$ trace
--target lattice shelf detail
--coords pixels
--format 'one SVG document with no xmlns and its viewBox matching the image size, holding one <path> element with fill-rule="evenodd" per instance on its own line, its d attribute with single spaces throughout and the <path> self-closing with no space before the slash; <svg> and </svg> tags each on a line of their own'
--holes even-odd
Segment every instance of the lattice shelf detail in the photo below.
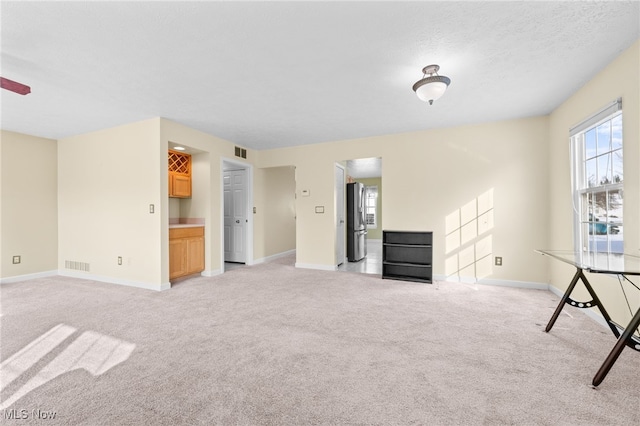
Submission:
<svg viewBox="0 0 640 426">
<path fill-rule="evenodd" d="M 168 168 L 169 172 L 179 173 L 181 174 L 190 175 L 190 156 L 185 154 L 169 151 L 168 158 Z"/>
</svg>

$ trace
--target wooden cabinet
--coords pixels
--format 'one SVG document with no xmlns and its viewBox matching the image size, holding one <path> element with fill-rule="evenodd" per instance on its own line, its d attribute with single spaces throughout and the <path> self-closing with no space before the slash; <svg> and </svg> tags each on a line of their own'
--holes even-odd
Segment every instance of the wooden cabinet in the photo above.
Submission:
<svg viewBox="0 0 640 426">
<path fill-rule="evenodd" d="M 169 197 L 182 198 L 190 198 L 192 191 L 191 162 L 191 155 L 176 151 L 170 150 L 168 152 L 168 173 Z"/>
<path fill-rule="evenodd" d="M 187 275 L 185 244 L 185 240 L 181 238 L 177 239 L 169 239 L 169 250 L 170 280 L 179 277 Z"/>
<path fill-rule="evenodd" d="M 170 280 L 200 272 L 204 270 L 204 227 L 200 226 L 196 227 L 176 228 L 169 229 L 169 252 Z"/>
<path fill-rule="evenodd" d="M 394 231 L 383 231 L 383 267 L 382 278 L 432 283 L 432 232 Z"/>
<path fill-rule="evenodd" d="M 205 266 L 204 261 L 204 236 L 200 236 L 198 237 L 193 237 L 185 239 L 186 243 L 186 262 L 187 274 L 195 273 L 203 271 Z"/>
</svg>

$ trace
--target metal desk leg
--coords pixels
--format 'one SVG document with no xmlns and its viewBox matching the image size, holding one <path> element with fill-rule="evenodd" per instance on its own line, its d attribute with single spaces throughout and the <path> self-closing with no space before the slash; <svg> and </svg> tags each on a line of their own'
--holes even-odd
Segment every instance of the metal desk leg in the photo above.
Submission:
<svg viewBox="0 0 640 426">
<path fill-rule="evenodd" d="M 554 313 L 545 330 L 546 332 L 550 331 L 558 317 L 565 303 L 577 308 L 586 309 L 596 307 L 599 309 L 603 317 L 616 338 L 620 337 L 620 333 L 612 321 L 602 302 L 600 300 L 595 291 L 587 279 L 582 269 L 577 268 L 577 271 Z M 572 299 L 570 296 L 575 286 L 580 279 L 592 298 L 592 301 L 580 302 Z"/>
<path fill-rule="evenodd" d="M 546 327 L 544 332 L 549 332 L 552 328 L 569 297 L 576 285 L 578 281 L 582 276 L 582 269 L 578 268 L 569 286 L 565 292 L 558 305 L 552 317 Z"/>
<path fill-rule="evenodd" d="M 628 325 L 618 339 L 614 347 L 594 377 L 592 382 L 593 386 L 598 386 L 604 379 L 614 364 L 624 348 L 631 340 L 631 338 L 640 325 L 640 307 Z"/>
</svg>

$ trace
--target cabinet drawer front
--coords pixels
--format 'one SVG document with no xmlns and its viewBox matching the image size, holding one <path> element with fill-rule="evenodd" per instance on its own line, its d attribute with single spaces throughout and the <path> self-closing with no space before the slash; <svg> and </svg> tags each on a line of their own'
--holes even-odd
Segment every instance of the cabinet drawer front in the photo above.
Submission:
<svg viewBox="0 0 640 426">
<path fill-rule="evenodd" d="M 195 237 L 204 236 L 204 227 L 197 227 L 177 228 L 169 229 L 169 239 L 186 238 L 191 237 Z"/>
</svg>

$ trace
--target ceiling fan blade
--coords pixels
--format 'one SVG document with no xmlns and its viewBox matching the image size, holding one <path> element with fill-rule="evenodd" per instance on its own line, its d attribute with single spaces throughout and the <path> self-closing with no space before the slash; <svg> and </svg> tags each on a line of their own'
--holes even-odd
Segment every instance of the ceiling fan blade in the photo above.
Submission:
<svg viewBox="0 0 640 426">
<path fill-rule="evenodd" d="M 30 87 L 14 81 L 7 79 L 3 77 L 0 77 L 0 84 L 1 88 L 23 95 L 28 95 L 31 91 Z"/>
</svg>

